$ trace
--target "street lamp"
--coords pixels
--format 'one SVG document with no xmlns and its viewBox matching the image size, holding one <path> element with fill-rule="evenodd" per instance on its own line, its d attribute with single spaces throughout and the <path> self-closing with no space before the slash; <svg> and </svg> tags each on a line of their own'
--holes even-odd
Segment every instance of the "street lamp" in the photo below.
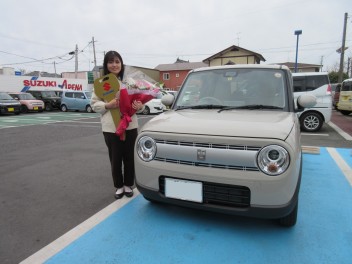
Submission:
<svg viewBox="0 0 352 264">
<path fill-rule="evenodd" d="M 302 30 L 297 30 L 293 33 L 296 35 L 297 35 L 296 51 L 295 67 L 295 72 L 297 72 L 297 65 L 298 53 L 298 49 L 299 35 L 302 34 Z"/>
</svg>

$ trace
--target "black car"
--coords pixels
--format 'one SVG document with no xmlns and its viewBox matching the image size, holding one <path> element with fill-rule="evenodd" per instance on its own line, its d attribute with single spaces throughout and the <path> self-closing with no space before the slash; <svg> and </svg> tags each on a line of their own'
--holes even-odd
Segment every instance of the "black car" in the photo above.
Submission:
<svg viewBox="0 0 352 264">
<path fill-rule="evenodd" d="M 33 90 L 31 89 L 27 91 L 27 92 L 32 94 L 36 99 L 41 100 L 44 102 L 45 106 L 44 106 L 46 111 L 51 111 L 54 109 L 60 109 L 61 102 L 61 98 L 57 93 L 56 91 L 50 90 Z"/>
<path fill-rule="evenodd" d="M 13 113 L 17 115 L 20 114 L 20 110 L 21 104 L 16 100 L 11 97 L 11 96 L 4 92 L 0 92 L 0 114 L 7 113 Z"/>
</svg>

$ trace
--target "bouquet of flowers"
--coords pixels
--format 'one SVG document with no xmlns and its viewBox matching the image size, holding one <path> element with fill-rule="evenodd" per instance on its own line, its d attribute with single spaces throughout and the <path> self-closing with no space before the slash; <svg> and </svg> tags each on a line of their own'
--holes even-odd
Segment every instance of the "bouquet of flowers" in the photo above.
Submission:
<svg viewBox="0 0 352 264">
<path fill-rule="evenodd" d="M 121 119 L 119 124 L 116 130 L 116 134 L 119 135 L 121 140 L 124 140 L 125 133 L 124 133 L 129 124 L 132 120 L 131 117 L 136 111 L 132 106 L 133 101 L 140 101 L 144 104 L 154 98 L 156 98 L 161 91 L 157 87 L 145 80 L 135 80 L 129 77 L 123 84 L 120 88 L 120 107 L 119 105 L 121 115 Z"/>
</svg>

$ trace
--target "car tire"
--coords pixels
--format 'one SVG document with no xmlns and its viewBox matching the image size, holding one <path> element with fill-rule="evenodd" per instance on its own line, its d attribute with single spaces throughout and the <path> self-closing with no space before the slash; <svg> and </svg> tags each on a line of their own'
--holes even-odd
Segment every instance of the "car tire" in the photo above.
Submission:
<svg viewBox="0 0 352 264">
<path fill-rule="evenodd" d="M 145 115 L 149 115 L 150 114 L 150 110 L 148 106 L 145 106 L 145 107 L 142 113 Z"/>
<path fill-rule="evenodd" d="M 295 225 L 297 221 L 298 206 L 298 202 L 297 202 L 294 208 L 290 214 L 278 220 L 280 225 L 286 227 L 291 227 Z"/>
<path fill-rule="evenodd" d="M 86 112 L 91 113 L 93 112 L 92 107 L 89 105 L 87 105 L 86 108 Z"/>
<path fill-rule="evenodd" d="M 344 115 L 349 115 L 351 112 L 352 111 L 340 110 L 340 112 Z"/>
<path fill-rule="evenodd" d="M 28 110 L 27 106 L 23 105 L 21 105 L 20 110 L 21 113 L 27 113 L 28 111 Z"/>
<path fill-rule="evenodd" d="M 45 106 L 45 110 L 48 111 L 52 111 L 53 109 L 53 108 L 50 103 L 46 103 Z"/>
<path fill-rule="evenodd" d="M 323 119 L 321 115 L 315 112 L 305 112 L 307 113 L 303 113 L 300 117 L 300 125 L 302 130 L 308 132 L 316 132 L 320 130 L 323 124 Z"/>
<path fill-rule="evenodd" d="M 63 104 L 63 105 L 60 106 L 60 108 L 62 112 L 67 112 L 68 108 L 67 110 L 67 106 Z"/>
</svg>

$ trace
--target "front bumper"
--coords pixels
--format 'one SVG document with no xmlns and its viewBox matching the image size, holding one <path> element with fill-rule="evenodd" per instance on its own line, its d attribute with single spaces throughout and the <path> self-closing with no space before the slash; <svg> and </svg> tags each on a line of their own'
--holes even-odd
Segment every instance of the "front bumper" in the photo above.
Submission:
<svg viewBox="0 0 352 264">
<path fill-rule="evenodd" d="M 19 105 L 11 106 L 13 105 L 8 105 L 6 106 L 1 106 L 0 109 L 0 113 L 16 113 L 14 114 L 20 113 L 20 107 Z"/>
<path fill-rule="evenodd" d="M 299 193 L 301 176 L 299 179 L 293 197 L 289 202 L 285 204 L 272 206 L 268 205 L 250 205 L 249 201 L 250 199 L 250 189 L 243 186 L 238 186 L 222 185 L 222 188 L 219 188 L 219 193 L 214 195 L 214 192 L 210 196 L 206 194 L 207 190 L 203 187 L 203 193 L 204 199 L 202 203 L 193 202 L 176 199 L 167 198 L 164 194 L 162 187 L 156 190 L 143 186 L 136 182 L 136 186 L 140 192 L 146 199 L 185 207 L 232 215 L 252 217 L 266 219 L 278 219 L 289 215 L 297 205 Z M 223 193 L 224 188 L 231 189 L 231 187 L 235 187 L 236 189 L 248 194 L 249 193 L 248 197 L 239 198 L 240 203 L 231 201 L 227 202 L 223 202 L 231 195 Z M 214 185 L 210 183 L 203 184 L 203 186 L 212 186 L 215 190 L 218 185 Z M 220 197 L 221 203 L 215 196 Z M 248 204 L 246 200 L 246 199 L 248 199 Z"/>
</svg>

